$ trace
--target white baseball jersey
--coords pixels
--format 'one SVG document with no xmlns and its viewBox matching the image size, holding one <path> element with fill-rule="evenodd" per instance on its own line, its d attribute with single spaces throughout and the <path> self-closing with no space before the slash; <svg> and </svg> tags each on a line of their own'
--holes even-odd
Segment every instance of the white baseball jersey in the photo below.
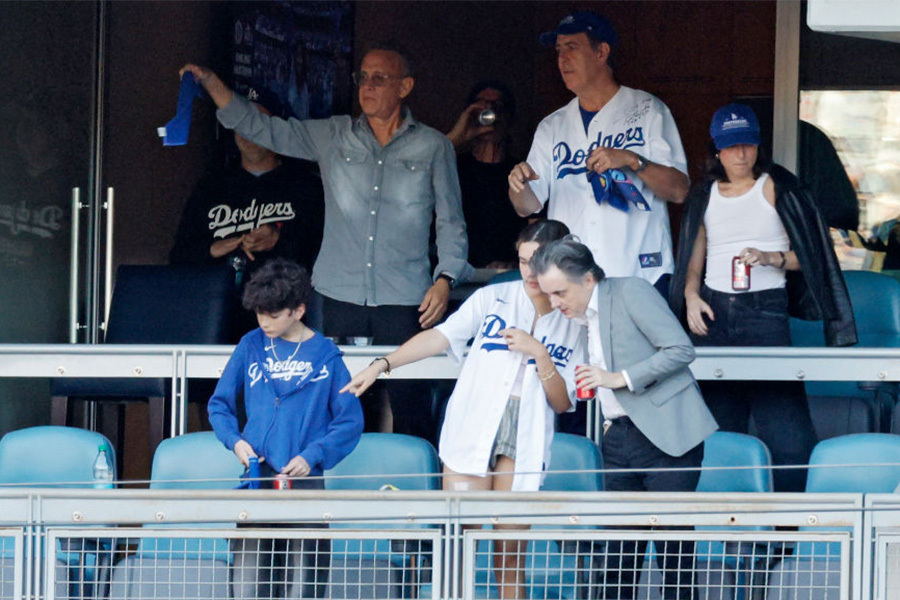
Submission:
<svg viewBox="0 0 900 600">
<path fill-rule="evenodd" d="M 440 458 L 452 471 L 471 475 L 486 476 L 494 440 L 523 359 L 523 353 L 510 351 L 499 331 L 508 328 L 516 328 L 529 332 L 536 312 L 520 280 L 483 287 L 478 290 L 453 314 L 443 323 L 434 327 L 450 341 L 448 353 L 457 360 L 462 360 L 468 341 L 474 339 L 448 404 L 440 438 Z M 554 425 L 554 411 L 549 405 L 533 359 L 526 364 L 522 382 L 516 438 L 515 472 L 512 491 L 535 491 L 539 489 L 545 468 L 549 464 Z M 556 309 L 538 319 L 532 336 L 544 344 L 566 385 L 571 403 L 575 405 L 574 367 L 585 362 L 586 351 L 582 327 Z"/>
<path fill-rule="evenodd" d="M 638 276 L 653 283 L 662 275 L 674 271 L 671 235 L 666 202 L 656 197 L 633 172 L 624 169 L 650 206 L 649 212 L 630 203 L 627 213 L 605 203 L 598 205 L 587 177 L 586 159 L 593 150 L 601 146 L 632 151 L 655 163 L 675 168 L 687 175 L 686 159 L 677 128 L 669 109 L 656 97 L 643 91 L 622 86 L 613 98 L 592 118 L 586 135 L 577 98 L 545 118 L 538 126 L 527 161 L 540 178 L 530 182 L 531 188 L 542 204 L 550 201 L 548 217 L 564 222 L 592 251 L 595 260 L 610 277 Z"/>
</svg>

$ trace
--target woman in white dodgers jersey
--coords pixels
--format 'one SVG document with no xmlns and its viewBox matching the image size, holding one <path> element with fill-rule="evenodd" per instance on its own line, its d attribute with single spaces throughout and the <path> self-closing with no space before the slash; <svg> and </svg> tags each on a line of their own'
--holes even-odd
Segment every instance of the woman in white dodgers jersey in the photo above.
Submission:
<svg viewBox="0 0 900 600">
<path fill-rule="evenodd" d="M 516 242 L 522 279 L 479 288 L 448 320 L 432 329 L 419 333 L 389 355 L 375 360 L 343 389 L 360 396 L 382 372 L 445 352 L 462 361 L 469 339 L 475 338 L 448 404 L 440 438 L 440 454 L 444 467 L 443 489 L 458 491 L 468 490 L 537 491 L 541 485 L 553 435 L 554 414 L 571 410 L 575 403 L 574 366 L 584 355 L 582 327 L 551 308 L 549 298 L 543 294 L 529 266 L 530 258 L 542 244 L 565 237 L 569 232 L 565 224 L 553 221 L 537 221 L 524 229 Z M 501 598 L 524 598 L 524 543 L 517 541 L 495 542 L 494 563 Z"/>
</svg>

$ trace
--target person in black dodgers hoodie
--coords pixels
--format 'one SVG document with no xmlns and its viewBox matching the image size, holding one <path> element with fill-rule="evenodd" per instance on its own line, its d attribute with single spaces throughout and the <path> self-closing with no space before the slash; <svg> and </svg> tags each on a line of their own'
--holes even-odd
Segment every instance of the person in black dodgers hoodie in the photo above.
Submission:
<svg viewBox="0 0 900 600">
<path fill-rule="evenodd" d="M 352 451 L 358 442 L 363 428 L 362 410 L 356 396 L 339 392 L 351 379 L 337 346 L 302 322 L 311 288 L 309 276 L 304 268 L 286 259 L 275 258 L 256 270 L 244 289 L 243 306 L 256 313 L 260 327 L 245 335 L 235 349 L 208 404 L 209 419 L 218 438 L 248 468 L 252 456 L 259 460 L 262 477 L 291 477 L 293 489 L 324 489 L 322 478 L 306 479 L 334 466 Z M 234 598 L 278 597 L 321 597 L 326 587 L 329 556 L 326 540 L 289 540 L 287 551 L 270 547 L 284 540 L 237 539 L 234 543 Z M 239 430 L 236 403 L 242 392 L 248 420 L 243 430 Z M 286 565 L 272 564 L 272 557 L 282 557 Z M 273 590 L 279 580 L 284 582 L 284 590 Z M 261 487 L 272 488 L 272 481 L 263 480 Z"/>
</svg>

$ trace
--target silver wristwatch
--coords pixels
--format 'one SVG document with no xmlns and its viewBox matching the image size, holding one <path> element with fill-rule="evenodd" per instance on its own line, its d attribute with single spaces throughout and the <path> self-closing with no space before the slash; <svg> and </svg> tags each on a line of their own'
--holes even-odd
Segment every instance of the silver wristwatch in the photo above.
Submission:
<svg viewBox="0 0 900 600">
<path fill-rule="evenodd" d="M 635 173 L 640 173 L 649 165 L 649 161 L 639 154 L 635 153 L 635 155 L 638 161 L 638 167 L 632 171 Z"/>
</svg>

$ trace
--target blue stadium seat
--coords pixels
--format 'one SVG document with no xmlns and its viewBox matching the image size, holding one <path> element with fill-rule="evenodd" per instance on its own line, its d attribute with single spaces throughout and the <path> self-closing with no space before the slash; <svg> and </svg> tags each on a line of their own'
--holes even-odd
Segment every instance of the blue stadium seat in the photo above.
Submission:
<svg viewBox="0 0 900 600">
<path fill-rule="evenodd" d="M 526 589 L 530 598 L 574 598 L 579 596 L 579 574 L 583 574 L 585 570 L 578 552 L 578 543 L 567 543 L 555 540 L 532 540 L 527 544 L 525 570 Z M 541 491 L 563 491 L 594 492 L 602 490 L 603 480 L 601 471 L 603 467 L 600 451 L 593 441 L 583 436 L 557 432 L 552 440 L 550 462 Z"/>
<path fill-rule="evenodd" d="M 164 440 L 157 449 L 153 458 L 150 489 L 233 489 L 239 485 L 244 468 L 233 452 L 229 450 L 218 440 L 213 432 L 208 431 L 188 434 Z"/>
<path fill-rule="evenodd" d="M 849 434 L 872 433 L 878 430 L 877 396 L 874 390 L 861 389 L 857 382 L 810 382 L 806 386 L 810 413 L 816 437 L 820 441 Z M 845 395 L 810 394 L 810 391 L 823 391 L 839 392 L 845 389 Z M 828 386 L 832 383 L 836 386 Z"/>
<path fill-rule="evenodd" d="M 806 489 L 807 493 L 891 493 L 900 483 L 900 466 L 884 466 L 862 467 L 854 465 L 870 463 L 900 463 L 900 435 L 873 433 L 850 435 L 825 440 L 816 445 L 811 456 Z M 848 465 L 846 466 L 815 468 L 819 465 Z"/>
<path fill-rule="evenodd" d="M 870 433 L 843 436 L 822 441 L 815 447 L 810 458 L 810 467 L 806 488 L 806 493 L 892 493 L 900 482 L 900 436 L 890 434 Z M 770 572 L 768 600 L 822 600 L 838 596 L 840 579 L 840 544 L 833 542 L 799 542 L 795 548 L 794 555 L 786 558 Z M 889 463 L 889 466 L 858 466 L 870 463 Z"/>
<path fill-rule="evenodd" d="M 145 537 L 140 539 L 136 552 L 119 562 L 114 568 L 109 597 L 110 600 L 120 600 L 152 597 L 158 599 L 194 597 L 209 598 L 230 598 L 229 573 L 231 558 L 227 539 L 218 538 L 185 538 Z M 163 490 L 184 489 L 232 489 L 237 486 L 244 468 L 233 453 L 224 447 L 212 432 L 198 432 L 164 440 L 159 444 L 153 459 L 150 488 Z M 193 528 L 201 527 L 234 528 L 234 523 L 206 523 L 188 525 Z M 153 526 L 164 529 L 166 525 Z"/>
<path fill-rule="evenodd" d="M 564 433 L 556 433 L 551 444 L 551 460 L 541 490 L 546 491 L 599 491 L 603 490 L 602 459 L 598 448 L 593 441 L 583 436 Z M 559 473 L 559 471 L 579 471 L 570 473 Z"/>
<path fill-rule="evenodd" d="M 91 488 L 93 484 L 93 464 L 98 454 L 98 446 L 105 445 L 109 448 L 111 461 L 115 471 L 115 451 L 107 438 L 99 433 L 77 428 L 53 426 L 40 426 L 9 432 L 0 439 L 0 484 L 32 484 L 36 487 Z"/>
<path fill-rule="evenodd" d="M 735 432 L 717 431 L 704 441 L 704 456 L 702 464 L 703 469 L 697 488 L 697 492 L 771 492 L 773 489 L 770 452 L 762 441 L 752 436 Z M 755 467 L 750 469 L 715 469 L 718 467 Z"/>
<path fill-rule="evenodd" d="M 431 549 L 423 542 L 383 539 L 332 540 L 331 568 L 329 576 L 330 598 L 412 598 L 421 585 L 430 585 L 430 581 L 423 581 L 421 575 L 424 560 L 431 555 Z M 354 451 L 332 469 L 326 471 L 325 487 L 329 490 L 379 490 L 388 485 L 401 490 L 440 490 L 441 484 L 439 475 L 441 468 L 437 453 L 433 446 L 424 439 L 408 435 L 384 433 L 364 433 Z M 383 528 L 384 524 L 332 523 L 331 528 L 364 529 Z M 418 525 L 390 524 L 390 529 L 419 528 Z"/>
<path fill-rule="evenodd" d="M 50 426 L 39 426 L 9 432 L 0 439 L 0 484 L 29 484 L 36 487 L 75 488 L 91 488 L 93 484 L 93 465 L 101 445 L 109 447 L 109 458 L 115 474 L 115 451 L 107 438 L 99 433 L 77 428 Z M 109 565 L 107 560 L 108 540 L 71 538 L 58 540 L 56 552 L 56 598 L 82 598 L 95 596 L 94 585 L 107 581 Z M 10 551 L 13 546 L 4 544 L 4 553 L 0 557 L 0 569 L 6 569 L 14 559 Z"/>
<path fill-rule="evenodd" d="M 697 492 L 764 493 L 773 491 L 772 462 L 770 451 L 763 442 L 755 437 L 735 432 L 717 431 L 705 440 L 701 475 L 697 488 Z M 768 561 L 767 548 L 759 548 L 751 542 L 698 541 L 695 546 L 698 564 L 696 583 L 700 598 L 707 600 L 731 600 L 749 597 L 744 586 L 760 583 L 752 581 L 752 574 L 760 572 L 759 567 Z M 728 469 L 724 467 L 753 467 L 748 469 Z"/>
<path fill-rule="evenodd" d="M 402 490 L 441 490 L 440 476 L 441 468 L 437 453 L 433 446 L 424 439 L 408 435 L 388 433 L 364 433 L 354 451 L 333 468 L 325 472 L 325 487 L 329 490 L 378 490 L 388 484 Z M 414 476 L 393 477 L 393 476 L 409 474 Z"/>
<path fill-rule="evenodd" d="M 890 430 L 891 410 L 897 399 L 897 387 L 896 383 L 842 381 L 838 382 L 820 382 L 810 381 L 805 384 L 814 424 L 820 440 L 836 435 Z M 859 335 L 858 347 L 900 347 L 900 282 L 888 275 L 867 271 L 843 271 L 851 301 Z M 824 338 L 821 321 L 806 321 L 790 318 L 792 344 L 797 347 L 824 347 Z M 862 398 L 870 407 L 868 414 L 849 398 Z M 869 429 L 863 429 L 870 414 L 872 421 Z M 844 417 L 849 414 L 854 418 L 848 422 Z M 819 397 L 826 398 L 818 402 Z"/>
</svg>

